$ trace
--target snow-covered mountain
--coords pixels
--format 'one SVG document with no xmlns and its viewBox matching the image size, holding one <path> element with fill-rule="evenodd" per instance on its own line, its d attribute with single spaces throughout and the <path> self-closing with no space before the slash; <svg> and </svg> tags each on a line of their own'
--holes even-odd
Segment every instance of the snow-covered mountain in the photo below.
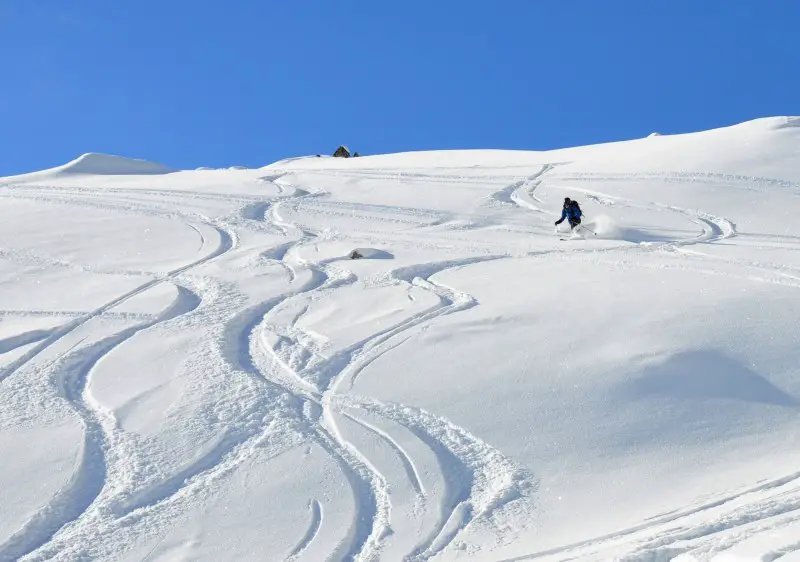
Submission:
<svg viewBox="0 0 800 562">
<path fill-rule="evenodd" d="M 258 169 L 173 171 L 157 164 L 93 154 L 56 168 L 0 181 L 0 561 L 344 560 L 800 560 L 800 117 L 760 119 L 723 129 L 547 152 L 439 151 L 344 159 L 296 157 Z M 580 238 L 553 232 L 565 196 L 578 200 L 585 214 Z"/>
</svg>

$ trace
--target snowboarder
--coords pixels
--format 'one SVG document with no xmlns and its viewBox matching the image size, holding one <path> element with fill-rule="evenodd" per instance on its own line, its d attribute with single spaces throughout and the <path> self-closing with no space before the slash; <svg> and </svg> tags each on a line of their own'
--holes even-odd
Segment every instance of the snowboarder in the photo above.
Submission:
<svg viewBox="0 0 800 562">
<path fill-rule="evenodd" d="M 581 217 L 583 214 L 577 202 L 567 197 L 564 201 L 561 217 L 555 224 L 557 229 L 558 225 L 566 219 L 567 219 L 573 232 L 577 226 L 581 224 Z"/>
</svg>

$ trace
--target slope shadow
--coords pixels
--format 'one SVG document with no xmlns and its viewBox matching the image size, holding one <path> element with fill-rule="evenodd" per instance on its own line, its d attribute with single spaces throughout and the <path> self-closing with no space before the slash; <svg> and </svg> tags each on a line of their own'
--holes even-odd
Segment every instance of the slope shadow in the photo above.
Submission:
<svg viewBox="0 0 800 562">
<path fill-rule="evenodd" d="M 48 330 L 35 330 L 0 339 L 0 354 L 3 354 L 13 350 L 19 347 L 40 341 L 44 339 L 54 332 L 53 328 Z"/>
<path fill-rule="evenodd" d="M 626 384 L 628 390 L 637 398 L 657 396 L 693 400 L 706 400 L 721 399 L 796 408 L 800 405 L 797 399 L 774 385 L 762 376 L 736 361 L 716 351 L 699 350 L 675 354 L 662 363 L 645 368 L 636 379 Z"/>
</svg>

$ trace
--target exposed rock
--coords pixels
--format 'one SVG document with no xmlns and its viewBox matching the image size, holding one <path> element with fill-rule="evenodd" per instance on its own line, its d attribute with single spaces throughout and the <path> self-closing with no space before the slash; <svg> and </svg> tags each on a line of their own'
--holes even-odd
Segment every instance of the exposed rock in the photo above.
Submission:
<svg viewBox="0 0 800 562">
<path fill-rule="evenodd" d="M 348 254 L 348 259 L 393 259 L 394 255 L 384 250 L 372 248 L 356 248 Z"/>
<path fill-rule="evenodd" d="M 334 157 L 349 158 L 350 158 L 350 153 L 349 149 L 345 146 L 341 144 L 336 150 L 333 155 Z"/>
</svg>

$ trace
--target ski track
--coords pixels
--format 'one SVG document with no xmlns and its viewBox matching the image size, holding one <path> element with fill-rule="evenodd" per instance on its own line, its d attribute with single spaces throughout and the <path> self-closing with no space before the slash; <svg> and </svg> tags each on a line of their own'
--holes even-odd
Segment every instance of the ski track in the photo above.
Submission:
<svg viewBox="0 0 800 562">
<path fill-rule="evenodd" d="M 544 212 L 541 208 L 534 203 L 536 200 L 534 193 L 538 187 L 542 184 L 543 176 L 553 170 L 559 164 L 544 164 L 538 172 L 520 181 L 514 183 L 490 195 L 489 198 L 501 204 L 510 205 L 515 205 L 523 209 L 536 212 Z"/>
<path fill-rule="evenodd" d="M 270 207 L 275 224 L 288 235 L 292 231 L 300 233 L 301 237 L 297 242 L 281 245 L 264 253 L 263 257 L 273 256 L 286 264 L 291 270 L 304 269 L 310 272 L 310 279 L 306 284 L 286 294 L 275 297 L 253 306 L 236 315 L 226 325 L 222 343 L 223 355 L 234 368 L 249 374 L 255 379 L 286 393 L 295 399 L 295 412 L 314 410 L 306 404 L 306 394 L 263 372 L 254 356 L 253 345 L 255 328 L 268 311 L 295 294 L 304 294 L 324 287 L 333 288 L 352 282 L 355 278 L 331 276 L 321 269 L 299 261 L 293 262 L 287 259 L 293 247 L 312 241 L 316 234 L 296 227 L 291 223 L 281 221 L 276 204 L 263 207 L 265 214 Z M 361 549 L 371 539 L 370 526 L 364 522 L 376 520 L 379 503 L 374 490 L 381 487 L 376 483 L 376 472 L 363 458 L 358 451 L 349 449 L 323 427 L 313 425 L 314 418 L 320 418 L 318 414 L 307 418 L 304 433 L 327 452 L 340 467 L 350 483 L 356 502 L 356 510 L 351 529 L 332 556 L 347 560 L 355 559 Z M 236 447 L 264 436 L 258 431 L 248 431 L 233 437 L 224 437 L 205 454 L 184 469 L 116 506 L 115 513 L 119 518 L 143 507 L 156 507 L 175 496 L 189 479 L 205 472 L 213 472 L 225 457 L 227 467 L 238 464 Z M 380 507 L 385 520 L 389 505 L 384 493 Z M 297 197 L 313 197 L 318 195 L 303 192 Z M 219 251 L 201 261 L 207 261 L 224 252 Z M 193 264 L 173 273 L 181 273 L 198 264 Z M 250 216 L 260 216 L 260 210 Z"/>
<path fill-rule="evenodd" d="M 0 561 L 15 560 L 42 547 L 61 529 L 71 522 L 79 519 L 98 497 L 106 482 L 106 451 L 110 444 L 114 421 L 107 418 L 112 415 L 95 406 L 86 391 L 92 369 L 102 358 L 139 332 L 189 312 L 200 305 L 200 296 L 177 284 L 178 296 L 172 306 L 151 320 L 130 328 L 58 359 L 54 377 L 64 397 L 81 420 L 84 428 L 84 440 L 78 456 L 78 462 L 68 483 L 19 530 L 0 546 Z M 218 246 L 205 256 L 186 265 L 172 270 L 162 277 L 153 279 L 48 333 L 37 345 L 0 371 L 0 383 L 31 363 L 46 350 L 92 320 L 108 313 L 114 308 L 164 282 L 172 281 L 178 276 L 213 260 L 234 248 L 235 238 L 233 234 L 209 221 L 205 224 L 217 232 L 219 239 Z"/>
<path fill-rule="evenodd" d="M 465 494 L 463 488 L 448 491 L 441 519 L 432 535 L 409 555 L 409 559 L 426 559 L 442 551 L 473 518 L 473 506 L 468 502 L 469 494 Z M 330 382 L 348 370 L 352 371 L 350 382 L 351 389 L 361 369 L 375 359 L 365 352 L 371 347 L 377 347 L 401 332 L 438 315 L 439 311 L 426 314 L 407 322 L 405 326 L 393 328 L 374 336 L 371 341 L 358 343 L 355 348 L 346 350 L 327 366 L 331 372 L 322 378 L 323 386 L 331 386 Z M 654 203 L 640 206 L 628 201 L 630 206 L 671 211 L 681 214 L 701 226 L 703 232 L 694 239 L 671 241 L 669 245 L 677 246 L 711 242 L 736 236 L 735 224 L 728 219 L 703 212 Z M 548 165 L 535 175 L 511 185 L 491 195 L 490 199 L 503 203 L 515 203 L 520 206 L 539 211 L 538 207 L 527 203 L 519 195 L 522 191 L 532 197 L 532 193 L 541 183 L 540 177 L 555 166 Z M 396 279 L 427 288 L 439 295 L 445 307 L 456 301 L 445 291 L 437 291 L 436 286 L 428 281 L 426 277 L 435 272 L 437 268 L 423 265 L 398 269 L 392 274 Z M 453 474 L 459 472 L 455 467 L 458 461 L 449 448 L 434 440 L 423 430 L 406 421 L 405 426 L 413 432 L 435 452 L 444 473 Z M 370 411 L 376 415 L 386 416 L 386 409 Z M 403 340 L 386 347 L 385 352 L 401 344 Z M 334 414 L 328 413 L 331 425 L 335 425 Z M 399 175 L 405 179 L 418 179 L 409 175 Z M 470 474 L 469 468 L 465 468 L 461 474 Z M 403 457 L 404 453 L 395 449 L 397 455 Z M 453 263 L 445 266 L 452 266 L 464 264 Z M 388 179 L 392 176 L 375 176 Z M 516 499 L 516 495 L 512 493 L 509 497 Z M 329 403 L 334 400 L 326 395 Z M 350 407 L 357 407 L 355 403 L 351 403 Z M 346 415 L 348 419 L 353 420 L 352 416 Z"/>
<path fill-rule="evenodd" d="M 250 361 L 249 370 L 261 379 L 276 387 L 289 395 L 302 413 L 302 425 L 304 434 L 312 441 L 325 450 L 341 468 L 350 485 L 355 502 L 355 510 L 349 531 L 328 558 L 334 560 L 355 560 L 366 545 L 377 540 L 376 535 L 383 533 L 388 522 L 389 505 L 385 482 L 380 474 L 358 450 L 346 443 L 336 431 L 331 431 L 318 421 L 323 415 L 319 393 L 287 365 L 279 360 L 273 350 L 267 354 L 259 354 L 259 341 L 264 341 L 253 333 L 258 322 L 266 317 L 269 310 L 293 297 L 305 298 L 311 293 L 350 284 L 356 279 L 351 276 L 341 276 L 298 260 L 292 268 L 305 268 L 311 272 L 310 282 L 296 293 L 282 296 L 261 309 L 246 330 Z M 276 208 L 274 215 L 277 224 L 288 232 L 293 230 L 302 233 L 297 245 L 309 243 L 317 235 L 282 220 Z M 289 378 L 284 377 L 268 367 L 263 359 L 272 359 L 280 370 L 289 371 Z M 284 260 L 291 256 L 291 248 L 279 248 L 277 255 L 282 255 Z M 308 548 L 309 542 L 303 548 Z"/>
<path fill-rule="evenodd" d="M 675 246 L 683 246 L 701 243 L 713 242 L 734 237 L 737 233 L 735 223 L 729 219 L 711 214 L 706 212 L 657 203 L 640 204 L 630 200 L 612 196 L 595 191 L 579 188 L 572 189 L 584 193 L 589 200 L 601 205 L 619 205 L 637 209 L 652 210 L 662 210 L 676 213 L 684 216 L 701 227 L 703 233 L 692 239 L 669 241 L 665 243 Z"/>
<path fill-rule="evenodd" d="M 788 514 L 800 521 L 800 515 L 794 516 L 800 509 L 800 473 L 793 474 L 693 508 L 650 518 L 643 523 L 628 529 L 576 543 L 506 559 L 501 562 L 516 562 L 554 556 L 566 560 L 596 557 L 606 550 L 624 542 L 629 553 L 607 557 L 626 562 L 655 562 L 670 560 L 682 554 L 723 552 L 726 546 L 736 543 L 741 537 L 735 534 L 727 542 L 718 535 L 754 526 L 760 527 L 755 532 L 780 527 L 782 523 L 772 521 Z M 702 233 L 692 239 L 665 241 L 654 246 L 677 250 L 685 246 L 722 241 L 737 236 L 736 224 L 730 219 L 702 211 L 654 202 L 640 203 L 602 193 L 593 189 L 577 188 L 570 186 L 571 190 L 582 192 L 587 198 L 600 205 L 620 205 L 640 209 L 665 211 L 680 214 L 701 227 Z M 795 189 L 795 194 L 800 194 L 800 185 L 774 179 L 719 174 L 663 173 L 659 174 L 622 174 L 611 176 L 604 174 L 576 174 L 559 176 L 558 181 L 631 181 L 650 180 L 682 182 L 713 181 L 722 185 L 759 191 L 759 184 Z M 719 260 L 790 279 L 789 285 L 800 288 L 800 278 L 782 272 L 788 267 L 776 264 L 767 265 L 698 254 L 703 259 Z M 754 495 L 780 489 L 791 484 L 795 489 L 751 501 L 743 507 L 733 504 Z M 791 550 L 768 554 L 765 559 L 777 559 Z M 780 282 L 774 279 L 747 277 L 766 282 Z M 697 522 L 696 517 L 708 517 L 708 523 Z M 614 248 L 604 253 L 613 253 L 624 248 Z M 730 513 L 720 513 L 727 507 Z M 718 273 L 710 270 L 702 270 L 707 273 Z M 748 536 L 748 532 L 742 531 L 742 536 Z"/>
<path fill-rule="evenodd" d="M 357 447 L 342 435 L 337 418 L 341 416 L 372 432 L 397 455 L 413 488 L 421 492 L 424 488 L 411 457 L 386 433 L 340 410 L 338 388 L 349 372 L 359 370 L 396 345 L 391 341 L 407 331 L 439 316 L 475 306 L 475 299 L 429 280 L 435 273 L 503 256 L 485 256 L 397 268 L 389 274 L 394 283 L 421 286 L 437 295 L 441 305 L 430 311 L 426 311 L 368 337 L 299 372 L 282 359 L 275 348 L 267 345 L 262 360 L 254 359 L 248 369 L 289 393 L 301 405 L 309 435 L 340 464 L 351 486 L 357 504 L 349 532 L 329 556 L 328 560 L 371 560 L 379 555 L 382 541 L 390 528 L 390 496 L 386 479 Z M 475 475 L 472 469 L 444 444 L 404 418 L 396 416 L 390 419 L 406 427 L 436 454 L 446 486 L 439 522 L 424 541 L 409 554 L 409 560 L 426 560 L 442 550 L 473 520 L 474 510 L 469 500 Z M 349 272 L 333 271 L 331 264 L 314 266 L 296 259 L 292 268 L 305 267 L 323 272 L 325 281 L 292 295 L 282 297 L 253 316 L 263 315 L 265 320 L 262 333 L 275 333 L 276 327 L 269 324 L 267 313 L 292 299 L 309 299 L 318 294 L 355 283 L 358 279 Z M 311 243 L 319 235 L 282 218 L 280 202 L 273 205 L 267 217 L 287 233 L 299 233 L 301 239 L 294 245 L 283 245 L 262 254 L 285 262 L 290 260 L 298 247 Z M 297 330 L 291 325 L 281 329 L 279 342 L 294 347 L 303 347 Z M 240 340 L 265 342 L 264 338 L 253 338 L 252 327 L 244 331 L 250 335 Z M 287 204 L 296 203 L 298 199 L 312 197 L 318 194 L 302 194 Z M 371 413 L 386 417 L 386 410 L 373 408 Z M 269 359 L 275 367 L 271 371 L 263 359 Z"/>
<path fill-rule="evenodd" d="M 716 535 L 757 523 L 766 523 L 764 529 L 771 529 L 770 519 L 800 511 L 800 475 L 796 473 L 689 509 L 649 518 L 642 524 L 617 532 L 576 543 L 504 560 L 501 562 L 519 562 L 557 555 L 567 559 L 590 555 L 622 543 L 635 545 L 634 549 L 623 556 L 613 559 L 628 562 L 637 562 L 669 560 L 680 554 L 692 552 L 704 546 L 713 549 Z M 740 508 L 734 504 L 751 496 L 756 496 L 752 502 Z M 698 523 L 696 516 L 707 516 L 709 523 Z M 788 490 L 780 491 L 788 486 Z"/>
<path fill-rule="evenodd" d="M 114 504 L 113 511 L 117 518 L 122 518 L 137 510 L 156 505 L 172 497 L 180 491 L 187 481 L 215 467 L 234 448 L 245 441 L 245 438 L 232 432 L 225 431 L 221 436 L 183 468 L 175 472 L 161 481 L 135 493 L 129 498 Z"/>
<path fill-rule="evenodd" d="M 226 231 L 216 226 L 210 225 L 217 231 L 220 241 L 216 249 L 204 257 L 189 264 L 168 272 L 164 277 L 151 280 L 128 292 L 112 300 L 82 316 L 51 332 L 49 336 L 24 355 L 0 371 L 0 383 L 24 366 L 48 348 L 93 318 L 103 315 L 109 310 L 154 287 L 194 268 L 207 263 L 232 249 L 234 245 L 233 237 Z"/>
<path fill-rule="evenodd" d="M 299 558 L 307 549 L 315 538 L 321 527 L 323 514 L 322 510 L 322 506 L 318 500 L 314 499 L 309 502 L 310 520 L 309 527 L 295 548 L 291 552 L 287 558 L 287 562 L 293 561 Z"/>
<path fill-rule="evenodd" d="M 178 296 L 171 306 L 151 321 L 129 328 L 69 354 L 59 360 L 54 369 L 57 382 L 62 394 L 81 420 L 84 428 L 84 440 L 78 456 L 78 462 L 69 481 L 45 507 L 38 512 L 16 533 L 0 547 L 0 561 L 16 560 L 34 551 L 49 541 L 59 530 L 72 521 L 77 520 L 93 503 L 105 485 L 107 477 L 106 449 L 110 448 L 116 423 L 112 415 L 100 409 L 86 392 L 92 370 L 100 360 L 139 332 L 192 311 L 200 305 L 200 297 L 185 288 L 178 286 Z"/>
<path fill-rule="evenodd" d="M 438 273 L 509 256 L 492 254 L 398 267 L 387 273 L 391 283 L 422 288 L 437 296 L 439 304 L 385 328 L 327 357 L 318 353 L 312 336 L 296 328 L 296 320 L 309 308 L 307 303 L 289 325 L 274 324 L 270 319 L 282 306 L 312 301 L 361 282 L 350 270 L 330 262 L 312 263 L 299 258 L 299 250 L 318 241 L 323 234 L 287 220 L 281 210 L 305 203 L 303 211 L 318 209 L 333 215 L 369 214 L 370 220 L 384 220 L 380 215 L 391 212 L 391 220 L 422 228 L 446 221 L 446 214 L 418 209 L 325 201 L 325 191 L 309 192 L 287 183 L 283 172 L 259 180 L 276 187 L 278 196 L 265 198 L 159 190 L 31 187 L 9 185 L 2 196 L 182 219 L 201 236 L 201 249 L 208 241 L 190 221 L 197 221 L 218 232 L 218 247 L 200 259 L 155 278 L 87 313 L 65 313 L 0 311 L 4 314 L 73 316 L 64 326 L 50 330 L 37 330 L 0 340 L 0 353 L 35 343 L 31 349 L 0 371 L 0 382 L 34 362 L 44 351 L 96 317 L 119 314 L 112 309 L 132 298 L 237 248 L 236 227 L 277 231 L 290 240 L 259 252 L 261 259 L 285 268 L 292 289 L 242 309 L 226 322 L 218 344 L 228 365 L 289 399 L 284 421 L 329 454 L 349 483 L 355 504 L 348 530 L 326 560 L 376 561 L 391 530 L 391 483 L 339 428 L 342 417 L 376 436 L 399 460 L 408 483 L 420 499 L 430 498 L 414 457 L 389 433 L 355 414 L 360 411 L 403 427 L 434 455 L 444 486 L 438 498 L 436 522 L 403 559 L 410 561 L 428 560 L 445 551 L 466 529 L 513 502 L 531 502 L 538 483 L 533 475 L 464 429 L 435 414 L 401 404 L 386 403 L 353 394 L 356 381 L 370 364 L 415 336 L 429 321 L 479 305 L 473 297 L 431 279 Z M 87 389 L 95 364 L 137 333 L 198 308 L 202 297 L 179 285 L 178 301 L 156 317 L 128 316 L 143 322 L 77 350 L 71 348 L 51 366 L 54 379 L 84 426 L 84 439 L 73 474 L 67 484 L 0 548 L 0 561 L 15 560 L 46 546 L 60 530 L 81 520 L 96 505 L 109 479 L 107 458 L 119 439 L 112 414 L 93 401 Z M 781 497 L 780 489 L 800 482 L 800 472 L 694 508 L 655 517 L 635 527 L 582 542 L 508 559 L 520 561 L 555 555 L 569 557 L 598 551 L 620 540 L 634 540 L 637 547 L 621 560 L 665 560 L 695 548 L 675 545 L 800 511 L 800 495 Z M 108 504 L 118 520 L 138 511 L 153 513 L 179 495 L 189 482 L 235 467 L 247 458 L 246 446 L 269 436 L 270 426 L 225 431 L 185 466 L 144 489 Z M 652 202 L 640 203 L 580 188 L 587 198 L 601 205 L 613 204 L 678 213 L 700 226 L 703 232 L 693 239 L 667 241 L 660 246 L 676 248 L 691 244 L 714 243 L 737 235 L 734 221 L 705 212 Z M 454 183 L 495 183 L 498 175 L 471 176 L 378 170 L 315 170 L 302 173 L 405 182 Z M 602 176 L 571 174 L 558 180 L 592 181 L 656 179 L 681 182 L 714 181 L 746 188 L 750 184 L 774 184 L 780 180 L 708 174 L 666 174 Z M 541 213 L 535 194 L 556 162 L 489 195 L 491 201 Z M 200 215 L 163 210 L 160 204 L 186 200 L 239 202 L 238 221 L 220 222 Z M 296 561 L 312 546 L 324 523 L 322 502 L 310 499 L 308 528 L 286 559 Z M 760 494 L 769 496 L 749 503 L 748 507 L 704 525 L 679 523 L 719 510 L 736 500 Z M 787 275 L 769 267 L 760 268 L 774 274 Z M 630 249 L 623 245 L 603 253 Z M 542 253 L 575 253 L 568 249 Z"/>
<path fill-rule="evenodd" d="M 80 414 L 85 426 L 85 442 L 80 465 L 70 484 L 55 501 L 50 503 L 45 511 L 56 513 L 35 518 L 20 532 L 13 536 L 3 549 L 3 557 L 15 558 L 30 552 L 43 545 L 62 527 L 88 509 L 103 487 L 106 467 L 103 455 L 103 443 L 108 440 L 98 413 L 91 410 L 82 397 L 91 368 L 102 357 L 151 323 L 121 333 L 90 347 L 82 367 L 74 370 L 74 382 L 64 375 L 65 396 Z M 315 429 L 316 441 L 340 463 L 353 489 L 357 506 L 350 532 L 332 555 L 353 560 L 371 542 L 373 547 L 388 524 L 388 499 L 382 478 L 362 455 L 341 438 L 332 417 L 328 415 L 335 437 L 322 427 Z M 288 296 L 284 296 L 264 302 L 241 313 L 228 326 L 228 360 L 242 370 L 262 379 L 266 379 L 256 366 L 249 351 L 252 332 L 259 319 Z M 138 508 L 157 503 L 175 493 L 188 478 L 211 467 L 237 443 L 228 443 L 223 439 L 196 462 L 157 485 L 136 495 L 118 509 L 117 516 L 123 516 Z M 161 280 L 154 280 L 93 311 L 56 332 L 15 364 L 5 370 L 4 379 L 46 348 L 92 318 L 157 284 Z M 174 276 L 223 253 L 233 246 L 231 237 L 220 231 L 221 247 L 204 259 L 172 272 Z M 269 204 L 248 205 L 241 213 L 243 218 L 253 220 L 264 218 Z M 276 225 L 285 232 L 294 229 L 301 231 L 301 242 L 313 235 L 281 220 L 276 204 L 272 209 Z M 312 291 L 325 285 L 330 278 L 323 275 L 321 283 L 313 283 L 302 292 Z M 283 262 L 291 247 L 286 245 L 273 254 Z M 313 531 L 302 549 L 307 547 L 317 531 Z M 372 519 L 371 524 L 365 525 L 366 519 Z M 69 508 L 58 510 L 59 504 Z"/>
<path fill-rule="evenodd" d="M 685 184 L 698 183 L 710 184 L 756 192 L 763 192 L 766 187 L 788 189 L 791 194 L 800 196 L 800 183 L 773 178 L 735 174 L 729 174 L 706 172 L 666 172 L 634 173 L 620 173 L 616 174 L 602 173 L 573 173 L 565 174 L 559 178 L 568 181 L 604 181 L 629 182 L 654 181 Z"/>
<path fill-rule="evenodd" d="M 352 422 L 377 435 L 392 449 L 400 460 L 409 482 L 416 494 L 422 497 L 426 496 L 423 486 L 421 478 L 412 458 L 388 433 L 351 414 L 344 413 L 343 416 Z"/>
<path fill-rule="evenodd" d="M 320 408 L 324 426 L 338 447 L 355 455 L 355 466 L 350 475 L 370 473 L 365 479 L 375 487 L 371 495 L 356 490 L 355 496 L 363 500 L 367 498 L 376 505 L 360 505 L 357 510 L 374 514 L 370 532 L 348 537 L 350 546 L 338 549 L 330 559 L 370 559 L 379 553 L 380 542 L 388 527 L 388 494 L 385 479 L 359 450 L 341 434 L 336 417 L 340 415 L 373 432 L 394 451 L 402 464 L 412 487 L 421 491 L 423 487 L 412 458 L 384 432 L 341 411 L 339 388 L 351 372 L 357 372 L 395 346 L 391 339 L 404 337 L 405 332 L 437 317 L 466 309 L 477 303 L 469 296 L 433 282 L 428 278 L 442 271 L 503 257 L 491 256 L 462 259 L 397 268 L 389 275 L 398 283 L 414 284 L 431 291 L 440 298 L 440 307 L 418 314 L 405 321 L 381 331 L 334 354 L 322 364 L 315 366 L 312 375 L 322 393 L 321 399 L 312 398 L 313 403 Z M 471 499 L 474 481 L 479 478 L 488 480 L 492 477 L 464 461 L 441 440 L 429 434 L 432 429 L 419 424 L 419 419 L 434 420 L 418 413 L 414 419 L 390 414 L 391 409 L 373 404 L 370 413 L 389 419 L 405 427 L 433 452 L 438 460 L 441 474 L 446 484 L 441 504 L 439 521 L 426 539 L 409 554 L 408 560 L 426 560 L 440 552 L 478 515 L 484 515 L 505 503 L 487 497 L 481 510 L 474 509 Z M 460 431 L 465 442 L 479 443 L 462 429 L 446 424 L 446 432 Z M 294 381 L 306 381 L 309 374 L 292 373 Z M 343 405 L 364 408 L 364 403 L 343 401 Z M 509 472 L 523 472 L 515 468 L 500 473 L 500 479 L 506 478 Z M 298 392 L 295 386 L 294 396 L 308 399 L 305 391 Z M 509 487 L 517 487 L 516 477 L 509 477 Z M 292 370 L 284 361 L 278 364 L 284 370 Z M 496 492 L 500 496 L 507 495 L 507 489 Z M 516 500 L 522 494 L 508 494 Z M 343 454 L 339 458 L 346 460 L 348 456 Z"/>
<path fill-rule="evenodd" d="M 0 354 L 6 353 L 23 346 L 40 341 L 48 337 L 53 333 L 53 329 L 47 330 L 34 330 L 6 338 L 0 340 Z"/>
</svg>

